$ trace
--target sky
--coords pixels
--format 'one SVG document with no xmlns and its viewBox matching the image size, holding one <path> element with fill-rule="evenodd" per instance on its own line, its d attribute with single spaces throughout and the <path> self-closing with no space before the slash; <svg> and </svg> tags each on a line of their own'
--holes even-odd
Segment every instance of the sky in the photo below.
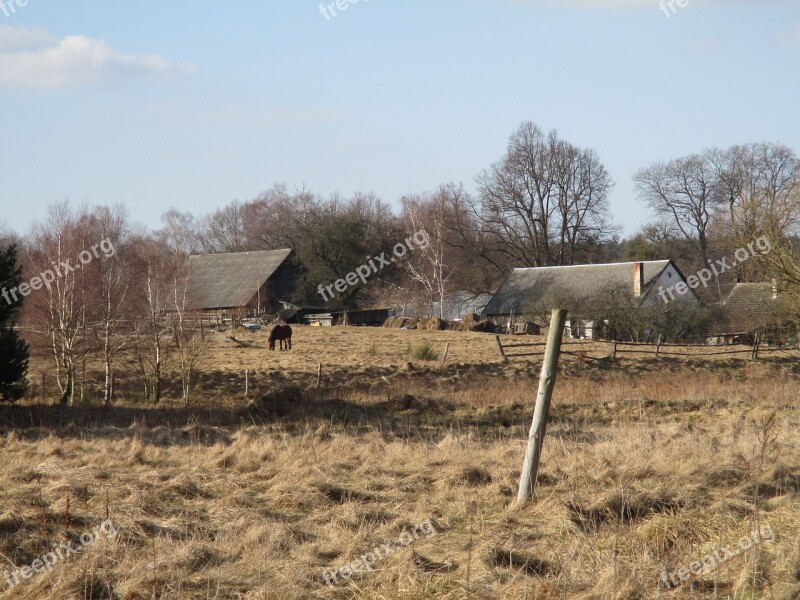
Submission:
<svg viewBox="0 0 800 600">
<path fill-rule="evenodd" d="M 53 202 L 65 199 L 92 205 L 126 204 L 133 220 L 155 228 L 170 207 L 202 217 L 233 200 L 248 201 L 277 183 L 322 194 L 372 192 L 396 207 L 404 194 L 432 191 L 442 183 L 459 182 L 474 192 L 476 175 L 502 157 L 510 134 L 524 121 L 531 121 L 575 144 L 596 150 L 616 184 L 609 198 L 614 218 L 628 236 L 652 217 L 636 195 L 631 176 L 641 167 L 718 146 L 761 141 L 784 143 L 800 154 L 800 0 L 670 0 L 573 0 L 337 0 L 344 10 L 312 0 L 137 0 L 0 0 L 0 223 L 23 235 Z"/>
</svg>

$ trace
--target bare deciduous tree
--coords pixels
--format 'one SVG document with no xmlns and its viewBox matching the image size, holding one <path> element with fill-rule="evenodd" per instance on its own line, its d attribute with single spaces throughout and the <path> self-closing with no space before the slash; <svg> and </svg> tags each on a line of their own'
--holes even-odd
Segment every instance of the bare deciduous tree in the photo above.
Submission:
<svg viewBox="0 0 800 600">
<path fill-rule="evenodd" d="M 34 275 L 50 270 L 56 275 L 50 283 L 29 298 L 29 308 L 25 309 L 31 319 L 33 327 L 46 336 L 54 358 L 56 380 L 60 393 L 60 403 L 72 405 L 75 399 L 76 387 L 76 373 L 79 357 L 78 341 L 86 311 L 81 295 L 77 294 L 79 269 L 75 270 L 75 260 L 81 250 L 78 220 L 68 200 L 49 205 L 47 219 L 33 225 L 26 255 L 26 271 Z"/>
<path fill-rule="evenodd" d="M 104 372 L 103 405 L 107 407 L 111 405 L 113 399 L 114 363 L 115 355 L 132 340 L 131 332 L 126 330 L 125 318 L 128 314 L 126 303 L 132 275 L 127 258 L 126 238 L 128 234 L 127 213 L 122 204 L 112 208 L 102 207 L 95 209 L 92 220 L 95 254 L 94 259 L 82 270 L 89 271 L 95 276 L 94 303 L 96 308 L 93 316 L 97 318 L 96 333 L 102 346 Z M 99 242 L 101 252 L 97 252 Z"/>
<path fill-rule="evenodd" d="M 169 284 L 171 280 L 171 252 L 165 242 L 154 237 L 141 234 L 132 244 L 135 261 L 136 280 L 139 282 L 133 300 L 139 310 L 135 314 L 134 321 L 135 357 L 142 377 L 145 399 L 156 404 L 160 402 L 162 393 L 162 383 L 165 354 L 163 339 L 169 332 Z"/>
<path fill-rule="evenodd" d="M 676 159 L 663 163 L 656 163 L 640 170 L 635 174 L 634 179 L 639 194 L 659 217 L 667 218 L 696 248 L 704 265 L 708 260 L 708 232 L 712 217 L 714 200 L 717 193 L 717 179 L 714 165 L 708 152 L 701 155 L 694 155 Z"/>
<path fill-rule="evenodd" d="M 608 193 L 612 186 L 609 175 L 593 151 L 579 148 L 559 139 L 555 131 L 546 134 L 533 123 L 525 122 L 511 135 L 505 156 L 478 178 L 480 195 L 477 205 L 473 204 L 473 217 L 480 230 L 476 238 L 488 246 L 481 251 L 482 256 L 493 261 L 504 270 L 511 266 L 544 266 L 558 264 L 572 264 L 581 258 L 580 247 L 614 233 L 609 218 Z"/>
<path fill-rule="evenodd" d="M 402 264 L 402 268 L 412 280 L 420 284 L 428 296 L 431 303 L 439 301 L 439 318 L 444 319 L 445 299 L 448 289 L 448 282 L 457 268 L 448 255 L 450 249 L 445 240 L 446 232 L 446 224 L 449 214 L 448 190 L 444 185 L 435 194 L 428 196 L 406 197 L 402 199 L 404 225 L 407 233 L 417 235 L 423 232 L 427 239 L 427 245 L 418 247 Z"/>
<path fill-rule="evenodd" d="M 725 219 L 738 241 L 753 240 L 767 231 L 781 236 L 796 235 L 800 230 L 800 160 L 790 148 L 772 143 L 759 143 L 732 147 L 724 151 L 718 150 L 712 151 L 718 178 L 716 201 L 721 210 L 728 213 Z"/>
<path fill-rule="evenodd" d="M 170 263 L 169 308 L 171 315 L 172 327 L 182 384 L 182 397 L 184 404 L 189 405 L 191 398 L 192 381 L 196 365 L 205 345 L 198 335 L 189 311 L 187 294 L 189 273 L 189 256 L 198 246 L 198 236 L 193 217 L 189 214 L 172 210 L 163 215 L 164 228 L 162 234 L 167 242 L 170 253 Z"/>
</svg>

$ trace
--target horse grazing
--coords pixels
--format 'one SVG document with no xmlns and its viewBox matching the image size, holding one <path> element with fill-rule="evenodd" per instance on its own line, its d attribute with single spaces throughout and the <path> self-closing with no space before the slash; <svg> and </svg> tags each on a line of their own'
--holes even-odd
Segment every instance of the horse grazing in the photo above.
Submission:
<svg viewBox="0 0 800 600">
<path fill-rule="evenodd" d="M 290 350 L 291 346 L 292 328 L 288 325 L 277 324 L 271 330 L 269 336 L 269 350 L 274 351 L 275 349 L 275 342 L 277 339 L 280 343 L 280 350 L 284 350 L 284 341 L 286 344 L 286 350 Z"/>
</svg>

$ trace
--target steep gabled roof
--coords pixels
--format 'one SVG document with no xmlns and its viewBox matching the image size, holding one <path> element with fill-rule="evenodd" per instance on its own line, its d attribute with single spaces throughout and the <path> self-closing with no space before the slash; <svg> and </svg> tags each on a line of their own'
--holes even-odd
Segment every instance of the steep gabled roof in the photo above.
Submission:
<svg viewBox="0 0 800 600">
<path fill-rule="evenodd" d="M 525 268 L 514 269 L 484 310 L 482 315 L 499 315 L 528 313 L 544 308 L 552 308 L 557 304 L 569 304 L 566 308 L 577 309 L 605 290 L 612 289 L 624 290 L 634 293 L 634 262 L 621 263 Z M 660 260 L 658 261 L 642 261 L 644 285 L 640 296 L 644 298 L 652 285 L 672 261 Z"/>
<path fill-rule="evenodd" d="M 784 308 L 779 298 L 775 297 L 772 283 L 737 283 L 721 306 L 720 317 L 716 325 L 719 333 L 736 332 L 734 333 L 754 332 L 759 329 L 780 325 L 785 319 Z"/>
<path fill-rule="evenodd" d="M 279 250 L 200 255 L 194 255 L 189 257 L 189 277 L 187 293 L 187 305 L 190 310 L 214 309 L 240 307 L 246 306 L 257 292 L 288 258 L 292 252 L 288 248 Z"/>
</svg>

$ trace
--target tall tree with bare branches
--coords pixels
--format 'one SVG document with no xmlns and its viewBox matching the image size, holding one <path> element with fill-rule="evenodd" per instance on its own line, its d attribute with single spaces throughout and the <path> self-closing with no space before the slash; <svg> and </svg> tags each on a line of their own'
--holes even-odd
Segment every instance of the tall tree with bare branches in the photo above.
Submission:
<svg viewBox="0 0 800 600">
<path fill-rule="evenodd" d="M 614 230 L 610 223 L 608 196 L 613 182 L 594 151 L 579 148 L 559 138 L 555 131 L 546 134 L 532 122 L 525 122 L 511 135 L 504 157 L 478 177 L 479 196 L 477 204 L 473 204 L 473 217 L 480 230 L 478 239 L 489 246 L 482 251 L 483 256 L 504 270 L 511 266 L 542 266 L 573 263 L 584 258 L 580 251 L 582 246 L 588 246 L 612 234 Z"/>
<path fill-rule="evenodd" d="M 668 219 L 696 248 L 704 265 L 709 259 L 708 234 L 712 218 L 715 198 L 718 193 L 716 171 L 708 152 L 653 164 L 640 170 L 635 174 L 634 179 L 639 195 L 653 210 L 659 217 Z"/>
</svg>

